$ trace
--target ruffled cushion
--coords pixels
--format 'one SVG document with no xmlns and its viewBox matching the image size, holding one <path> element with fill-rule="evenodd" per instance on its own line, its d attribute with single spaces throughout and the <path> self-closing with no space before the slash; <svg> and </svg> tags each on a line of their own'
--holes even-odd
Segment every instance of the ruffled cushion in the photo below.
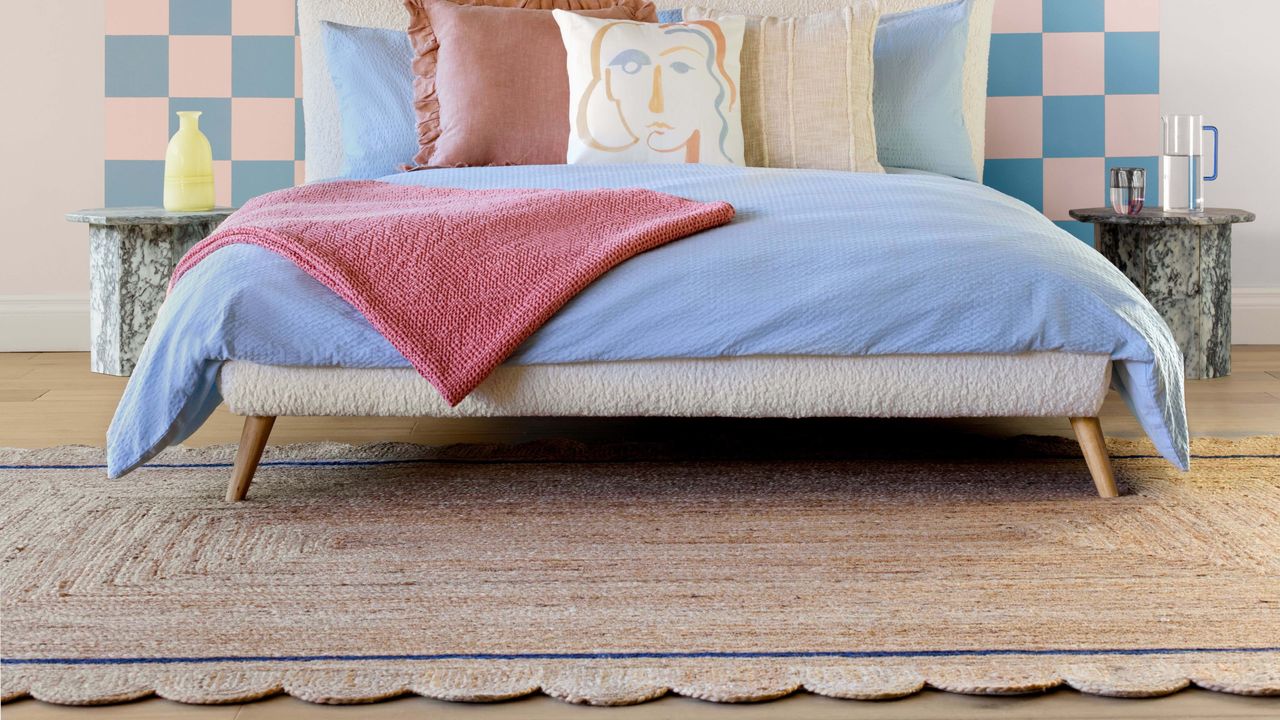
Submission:
<svg viewBox="0 0 1280 720">
<path fill-rule="evenodd" d="M 569 94 L 565 52 L 551 9 L 561 9 L 599 17 L 652 22 L 658 20 L 653 4 L 644 0 L 404 0 L 410 16 L 408 34 L 414 49 L 414 101 L 420 150 L 414 159 L 416 167 L 487 165 L 554 164 L 565 162 L 569 129 L 568 114 Z"/>
</svg>

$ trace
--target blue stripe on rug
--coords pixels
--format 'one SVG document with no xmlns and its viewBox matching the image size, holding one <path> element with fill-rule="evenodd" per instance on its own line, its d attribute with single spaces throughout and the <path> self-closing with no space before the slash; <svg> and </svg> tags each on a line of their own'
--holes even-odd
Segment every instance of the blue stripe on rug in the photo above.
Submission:
<svg viewBox="0 0 1280 720">
<path fill-rule="evenodd" d="M 561 660 L 700 659 L 853 659 L 1011 656 L 1090 656 L 1113 655 L 1127 656 L 1209 654 L 1250 654 L 1280 652 L 1280 646 L 1230 648 L 1212 647 L 1174 648 L 1036 649 L 1013 649 L 844 651 L 642 652 L 558 653 L 451 653 L 429 654 L 349 655 L 216 656 L 64 658 L 0 658 L 0 666 L 55 664 L 66 665 L 190 664 L 203 663 L 303 662 L 346 661 L 448 661 L 465 660 L 488 661 Z"/>
<path fill-rule="evenodd" d="M 450 463 L 489 464 L 558 462 L 554 460 L 527 460 L 515 459 L 479 460 L 422 458 L 418 459 L 360 460 L 285 460 L 260 462 L 259 467 L 278 466 L 325 467 L 344 466 L 370 466 L 403 464 Z M 0 470 L 29 470 L 52 469 L 68 470 L 87 469 L 106 469 L 106 464 L 75 464 L 31 465 L 0 465 Z M 139 466 L 138 470 L 153 469 L 227 468 L 233 467 L 231 462 L 211 463 L 150 463 Z M 1280 454 L 1227 454 L 1223 455 L 1192 455 L 1192 459 L 1280 459 Z M 1112 455 L 1111 460 L 1144 459 L 1163 459 L 1157 455 Z M 1082 459 L 1075 456 L 1044 456 L 1044 459 Z M 636 462 L 633 460 L 617 460 L 607 462 Z"/>
</svg>

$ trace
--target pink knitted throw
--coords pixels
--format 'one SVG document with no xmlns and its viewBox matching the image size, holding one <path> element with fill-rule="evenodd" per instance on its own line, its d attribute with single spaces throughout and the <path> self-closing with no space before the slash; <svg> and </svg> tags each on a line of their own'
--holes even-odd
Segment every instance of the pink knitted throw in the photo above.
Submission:
<svg viewBox="0 0 1280 720">
<path fill-rule="evenodd" d="M 194 246 L 177 265 L 170 286 L 210 253 L 232 243 L 256 244 L 286 257 L 359 310 L 451 404 L 455 405 L 572 297 L 611 268 L 637 254 L 731 220 L 735 210 L 725 202 L 703 203 L 642 189 L 609 189 L 577 191 L 521 189 L 471 190 L 406 186 L 370 181 L 338 181 L 286 189 L 253 199 L 229 218 L 212 236 Z"/>
</svg>

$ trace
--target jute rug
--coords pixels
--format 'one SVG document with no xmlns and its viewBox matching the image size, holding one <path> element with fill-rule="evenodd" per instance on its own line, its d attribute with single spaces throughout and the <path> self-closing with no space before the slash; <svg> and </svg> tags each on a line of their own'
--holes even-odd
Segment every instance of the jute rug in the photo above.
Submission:
<svg viewBox="0 0 1280 720">
<path fill-rule="evenodd" d="M 245 504 L 222 502 L 232 449 L 178 450 L 119 482 L 105 480 L 100 449 L 0 450 L 3 695 L 71 704 L 114 703 L 152 694 L 187 703 L 243 702 L 282 692 L 317 703 L 367 702 L 410 693 L 452 700 L 498 700 L 540 691 L 573 702 L 628 705 L 671 693 L 718 701 L 769 700 L 801 689 L 842 698 L 893 698 L 931 687 L 963 693 L 1023 694 L 1061 685 L 1111 696 L 1154 696 L 1193 685 L 1236 694 L 1280 694 L 1280 437 L 1196 441 L 1193 473 L 1177 474 L 1144 444 L 1112 442 L 1123 498 L 1099 500 L 1073 442 L 1039 439 L 936 456 L 808 456 L 758 450 L 748 459 L 641 446 L 594 447 L 547 442 L 513 448 L 307 445 L 271 449 Z"/>
</svg>

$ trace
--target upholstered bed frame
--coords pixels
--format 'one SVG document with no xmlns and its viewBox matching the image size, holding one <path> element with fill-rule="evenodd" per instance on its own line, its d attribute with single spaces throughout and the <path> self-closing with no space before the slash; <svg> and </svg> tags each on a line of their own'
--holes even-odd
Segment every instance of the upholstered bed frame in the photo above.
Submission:
<svg viewBox="0 0 1280 720">
<path fill-rule="evenodd" d="M 739 417 L 1069 417 L 1100 496 L 1118 495 L 1097 416 L 1109 386 L 1111 366 L 1108 356 L 1047 352 L 1018 355 L 910 355 L 843 357 L 754 356 L 750 357 L 502 366 L 458 406 L 450 408 L 428 382 L 411 369 L 365 369 L 278 367 L 235 361 L 224 363 L 218 383 L 231 411 L 247 417 L 227 496 L 229 502 L 244 499 L 276 416 L 388 416 L 463 417 L 604 416 Z M 402 28 L 408 23 L 401 0 L 300 0 L 306 130 L 306 174 L 309 181 L 337 175 L 342 164 L 340 117 L 320 38 L 322 21 L 369 27 Z M 984 156 L 986 61 L 994 0 L 977 0 L 965 73 L 965 116 L 978 169 Z M 751 9 L 761 14 L 806 13 L 841 6 L 844 0 L 699 0 L 699 5 Z M 946 0 L 879 0 L 884 13 L 935 5 Z M 684 3 L 658 0 L 660 9 Z"/>
</svg>

